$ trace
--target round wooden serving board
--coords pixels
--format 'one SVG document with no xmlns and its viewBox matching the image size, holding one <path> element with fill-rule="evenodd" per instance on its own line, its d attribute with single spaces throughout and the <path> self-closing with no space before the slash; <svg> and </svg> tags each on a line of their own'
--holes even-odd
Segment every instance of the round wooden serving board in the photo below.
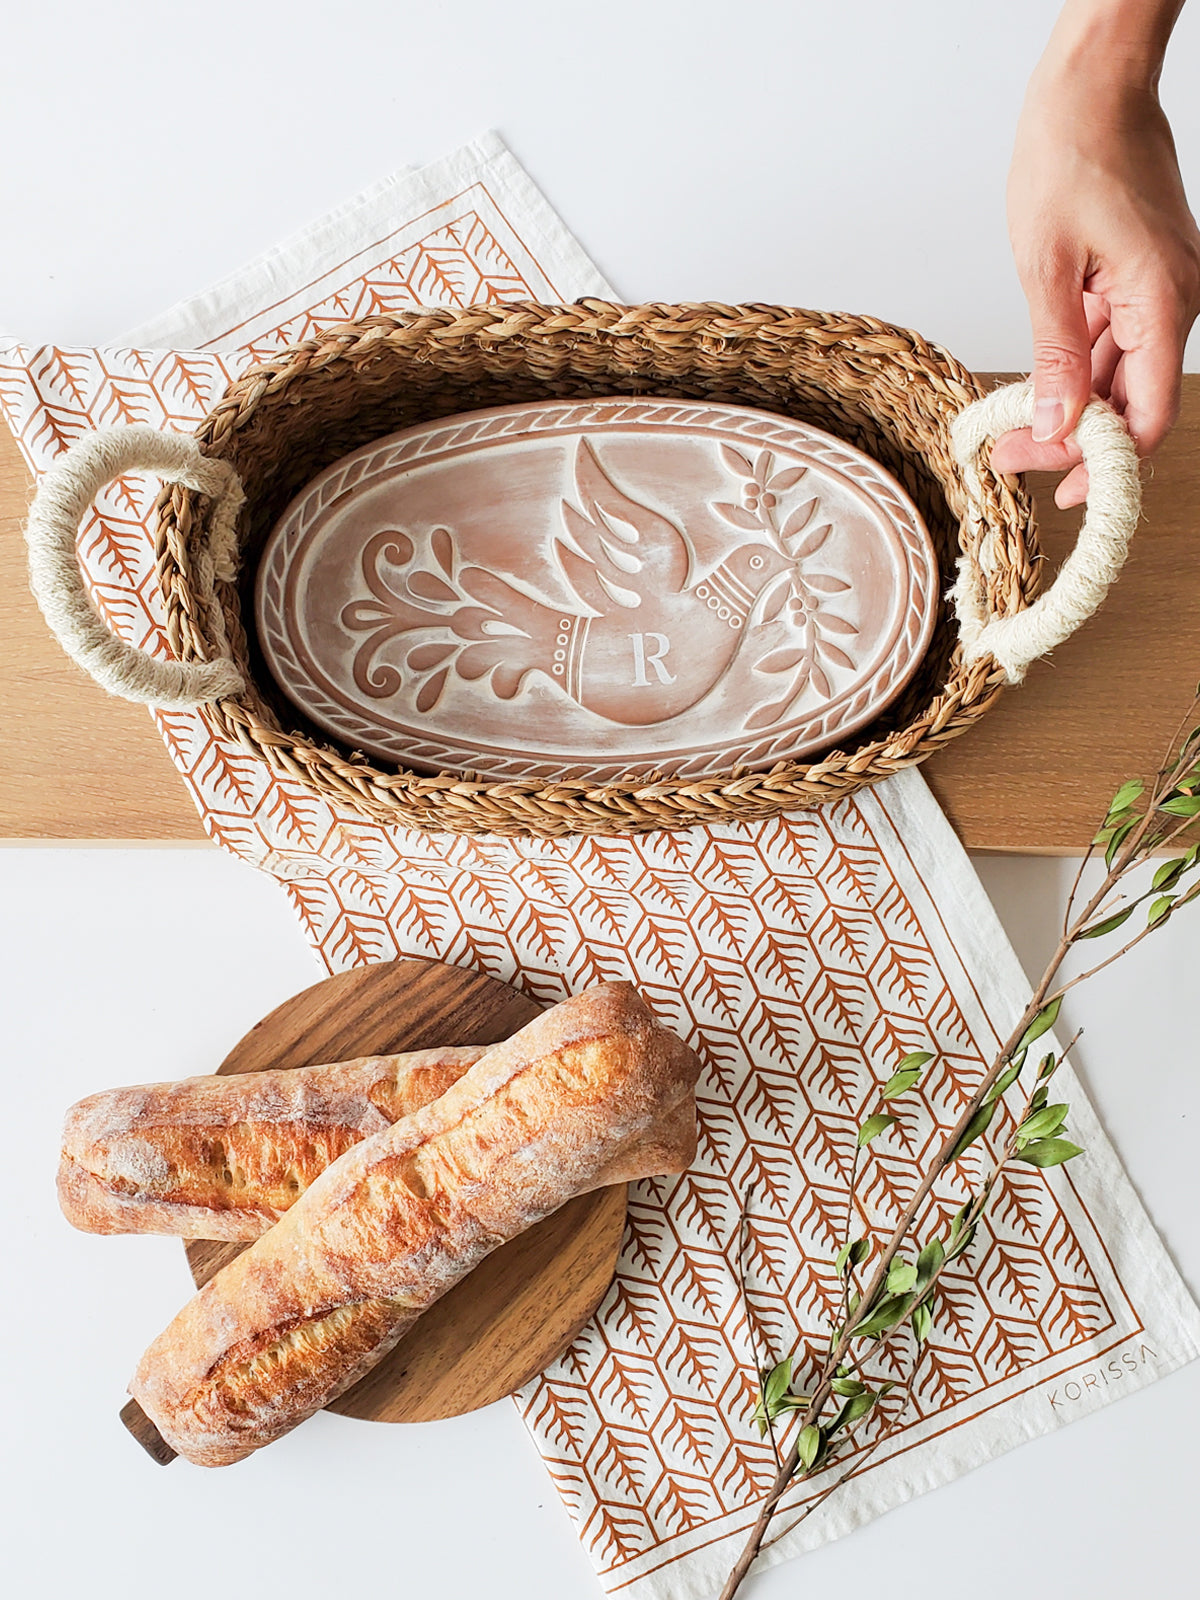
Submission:
<svg viewBox="0 0 1200 1600">
<path fill-rule="evenodd" d="M 627 1190 L 622 1184 L 583 1195 L 496 1251 L 430 1309 L 380 1364 L 328 1408 L 361 1419 L 392 1422 L 430 1421 L 466 1413 L 504 1397 L 535 1377 L 564 1350 L 595 1310 L 611 1281 L 623 1233 Z M 444 1045 L 492 1044 L 516 1032 L 544 1008 L 505 983 L 479 972 L 416 958 L 358 968 L 321 982 L 286 1001 L 255 1026 L 232 1050 L 217 1071 L 233 1073 L 297 1067 Z M 246 1247 L 242 1244 L 190 1240 L 184 1248 L 198 1287 Z M 172 1459 L 138 1407 L 125 1422 L 156 1459 Z"/>
</svg>

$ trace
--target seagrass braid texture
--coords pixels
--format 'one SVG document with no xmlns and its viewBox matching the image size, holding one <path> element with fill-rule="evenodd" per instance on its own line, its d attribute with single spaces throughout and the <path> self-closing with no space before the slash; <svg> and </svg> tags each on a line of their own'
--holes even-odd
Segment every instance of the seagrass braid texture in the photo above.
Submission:
<svg viewBox="0 0 1200 1600">
<path fill-rule="evenodd" d="M 952 418 L 982 392 L 971 374 L 942 349 L 909 332 L 869 318 L 762 305 L 705 304 L 620 306 L 590 300 L 563 307 L 521 303 L 381 316 L 334 328 L 247 371 L 216 404 L 196 433 L 203 452 L 233 463 L 247 494 L 241 532 L 241 584 L 218 584 L 231 650 L 249 685 L 242 695 L 204 708 L 213 725 L 275 771 L 381 823 L 455 832 L 553 836 L 581 832 L 620 833 L 754 818 L 828 802 L 922 760 L 965 730 L 993 703 L 1006 677 L 990 656 L 964 666 L 949 603 L 943 603 L 931 648 L 904 693 L 873 725 L 816 761 L 685 782 L 641 778 L 607 784 L 485 781 L 468 776 L 385 770 L 330 743 L 278 695 L 245 628 L 257 557 L 271 528 L 290 500 L 325 467 L 360 446 L 406 426 L 465 411 L 526 400 L 636 394 L 748 405 L 807 421 L 842 437 L 882 462 L 903 483 L 930 527 L 947 592 L 960 554 L 984 556 L 989 609 L 1001 617 L 1028 607 L 1036 593 L 1038 557 L 1027 498 L 984 471 L 973 517 L 949 438 Z M 190 580 L 207 507 L 196 492 L 172 485 L 159 499 L 158 564 L 173 648 L 182 660 L 202 659 L 212 644 Z"/>
</svg>

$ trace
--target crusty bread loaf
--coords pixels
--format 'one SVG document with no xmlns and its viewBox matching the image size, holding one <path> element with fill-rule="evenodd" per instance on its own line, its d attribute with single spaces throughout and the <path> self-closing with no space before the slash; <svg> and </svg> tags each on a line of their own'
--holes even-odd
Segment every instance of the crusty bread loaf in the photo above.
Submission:
<svg viewBox="0 0 1200 1600">
<path fill-rule="evenodd" d="M 328 1165 L 355 1144 L 439 1097 L 483 1055 L 485 1046 L 434 1049 L 289 1070 L 192 1078 L 176 1082 L 118 1088 L 81 1100 L 67 1112 L 58 1177 L 59 1200 L 65 1216 L 76 1228 L 95 1233 L 151 1232 L 217 1240 L 256 1239 L 280 1218 Z"/>
<path fill-rule="evenodd" d="M 352 1385 L 395 1343 L 427 1307 L 492 1251 L 578 1194 L 608 1183 L 685 1169 L 693 1157 L 696 1137 L 694 1088 L 700 1065 L 694 1053 L 660 1024 L 628 984 L 602 984 L 549 1010 L 484 1056 L 438 1100 L 349 1149 L 322 1174 L 275 1226 L 206 1284 L 147 1351 L 129 1389 L 175 1451 L 204 1466 L 230 1464 L 282 1435 Z"/>
</svg>

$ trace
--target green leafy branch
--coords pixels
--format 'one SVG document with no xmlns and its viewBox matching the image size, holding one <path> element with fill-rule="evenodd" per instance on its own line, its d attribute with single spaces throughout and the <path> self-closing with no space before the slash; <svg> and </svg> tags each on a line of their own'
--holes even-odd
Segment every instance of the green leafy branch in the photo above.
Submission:
<svg viewBox="0 0 1200 1600">
<path fill-rule="evenodd" d="M 890 1236 L 878 1249 L 870 1238 L 850 1238 L 859 1155 L 893 1126 L 897 1117 L 886 1106 L 914 1088 L 933 1056 L 925 1050 L 904 1057 L 880 1090 L 880 1106 L 859 1127 L 849 1187 L 846 1235 L 833 1260 L 842 1288 L 840 1316 L 814 1381 L 803 1394 L 792 1391 L 793 1357 L 759 1368 L 759 1397 L 753 1419 L 772 1439 L 778 1469 L 745 1545 L 721 1593 L 721 1600 L 732 1600 L 760 1551 L 792 1530 L 844 1482 L 882 1442 L 903 1411 L 899 1405 L 869 1447 L 786 1527 L 766 1538 L 781 1502 L 795 1482 L 821 1473 L 848 1454 L 850 1441 L 898 1384 L 872 1378 L 865 1368 L 883 1345 L 904 1329 L 911 1330 L 919 1356 L 933 1326 L 932 1300 L 943 1270 L 966 1251 L 1003 1169 L 1012 1161 L 1049 1169 L 1082 1153 L 1066 1136 L 1067 1104 L 1050 1102 L 1050 1082 L 1070 1049 L 1044 1055 L 1014 1122 L 985 1179 L 954 1215 L 945 1238 L 929 1237 L 912 1258 L 903 1252 L 938 1180 L 988 1131 L 1004 1098 L 1020 1083 L 1032 1046 L 1055 1026 L 1067 991 L 1111 965 L 1200 895 L 1200 841 L 1183 847 L 1200 814 L 1200 724 L 1183 731 L 1200 713 L 1200 689 L 1150 786 L 1136 779 L 1119 787 L 1077 873 L 1066 903 L 1059 941 L 1028 1004 L 951 1129 Z M 1061 979 L 1065 958 L 1079 943 L 1111 935 L 1127 925 L 1144 905 L 1146 918 L 1133 936 L 1083 973 Z M 1174 851 L 1130 898 L 1126 882 L 1164 851 Z M 1085 901 L 1082 888 L 1087 867 L 1102 854 L 1104 876 Z M 780 1449 L 779 1435 L 795 1431 L 785 1455 Z"/>
<path fill-rule="evenodd" d="M 920 1250 L 914 1263 L 897 1254 L 875 1299 L 864 1305 L 851 1293 L 848 1305 L 851 1338 L 872 1340 L 865 1350 L 850 1355 L 830 1383 L 830 1394 L 847 1400 L 829 1424 L 806 1420 L 797 1443 L 802 1477 L 813 1475 L 830 1465 L 833 1441 L 842 1429 L 867 1417 L 891 1390 L 908 1388 L 890 1380 L 871 1388 L 862 1369 L 885 1343 L 906 1324 L 910 1326 L 919 1355 L 932 1329 L 931 1301 L 943 1271 L 968 1248 L 1003 1169 L 1013 1159 L 1041 1167 L 1057 1165 L 1082 1151 L 1063 1137 L 1068 1106 L 1049 1103 L 1049 1080 L 1076 1043 L 1073 1039 L 1060 1055 L 1045 1055 L 1010 1135 L 977 1193 L 971 1194 L 952 1219 L 946 1240 L 934 1236 Z M 763 1374 L 761 1396 L 754 1420 L 765 1418 L 769 1427 L 779 1415 L 807 1408 L 813 1397 L 790 1393 L 791 1358 Z M 989 1112 L 1021 1075 L 1030 1044 L 1046 1028 L 1040 1026 L 1014 1057 L 1009 1070 L 994 1083 L 984 1109 Z M 869 1257 L 870 1241 L 860 1239 L 843 1244 L 835 1257 L 835 1271 L 848 1283 L 855 1266 Z M 844 1482 L 848 1473 L 829 1486 L 785 1527 L 762 1542 L 765 1549 L 790 1533 Z M 957 1160 L 986 1131 L 990 1115 L 964 1134 L 953 1159 Z M 854 1460 L 852 1471 L 857 1472 L 904 1412 L 900 1407 L 864 1454 Z M 877 1119 L 869 1118 L 860 1131 L 860 1140 Z M 845 1456 L 849 1433 L 837 1443 Z M 834 1339 L 839 1341 L 846 1324 L 834 1330 Z M 851 1364 L 861 1374 L 857 1380 L 850 1376 Z"/>
</svg>

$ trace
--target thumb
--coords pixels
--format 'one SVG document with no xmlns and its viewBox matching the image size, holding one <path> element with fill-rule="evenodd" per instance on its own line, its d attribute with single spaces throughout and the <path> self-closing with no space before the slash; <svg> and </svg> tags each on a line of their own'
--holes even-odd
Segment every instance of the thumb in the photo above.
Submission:
<svg viewBox="0 0 1200 1600">
<path fill-rule="evenodd" d="M 1084 307 L 1082 273 L 1066 262 L 1057 271 L 1042 275 L 1027 290 L 1032 325 L 1034 406 L 1032 436 L 1035 442 L 1060 442 L 1074 429 L 1091 395 L 1092 382 L 1090 334 Z"/>
</svg>

